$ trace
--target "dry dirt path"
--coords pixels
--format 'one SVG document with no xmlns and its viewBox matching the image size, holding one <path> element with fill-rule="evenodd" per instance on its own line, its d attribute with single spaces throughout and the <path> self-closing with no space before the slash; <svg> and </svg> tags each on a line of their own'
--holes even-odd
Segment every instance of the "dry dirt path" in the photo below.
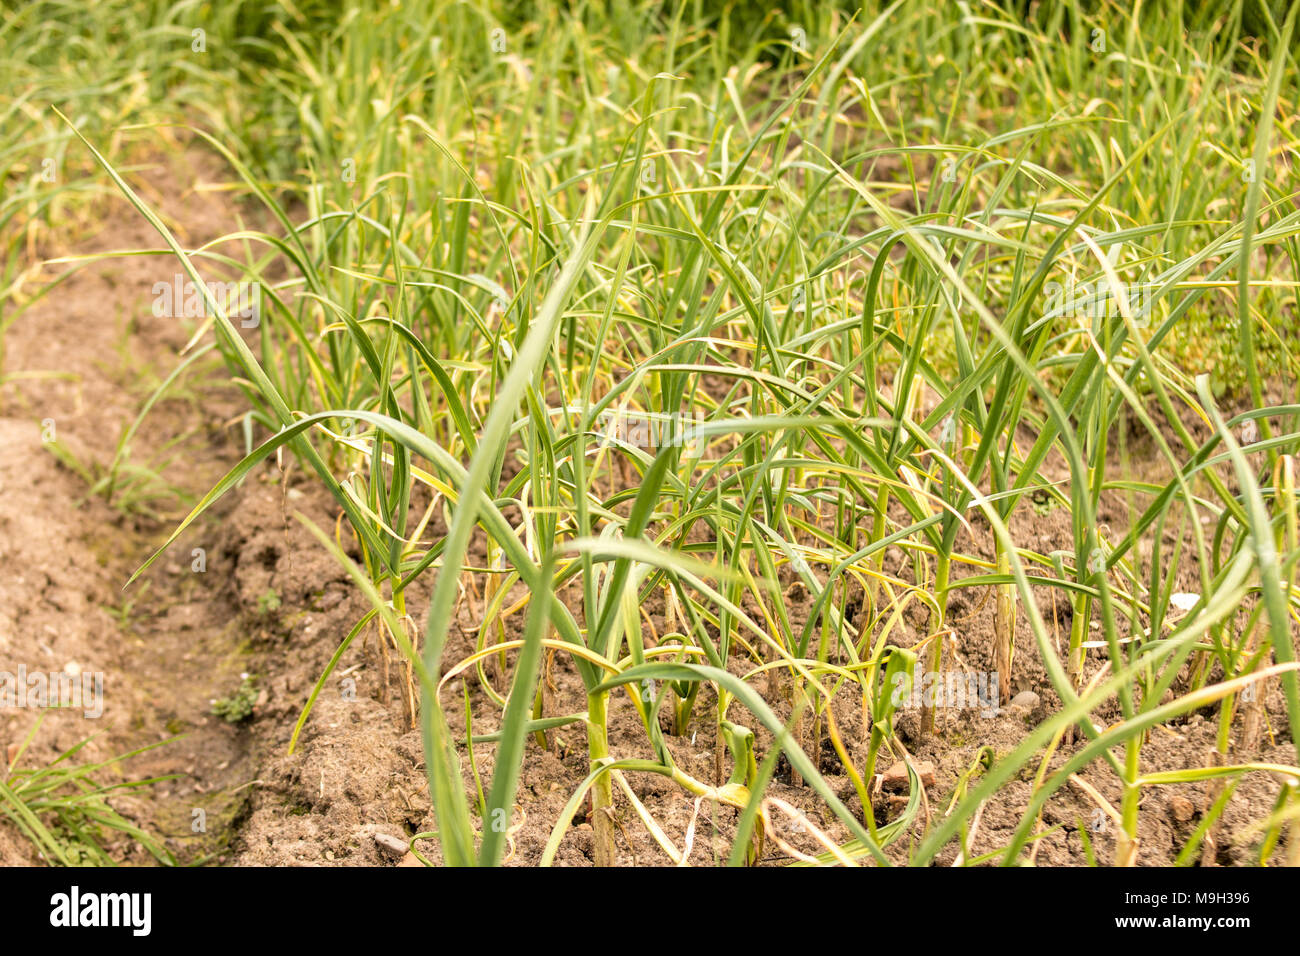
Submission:
<svg viewBox="0 0 1300 956">
<path fill-rule="evenodd" d="M 318 487 L 270 462 L 222 500 L 128 591 L 122 586 L 192 505 L 169 492 L 137 509 L 90 494 L 87 479 L 53 454 L 48 439 L 96 476 L 112 462 L 119 439 L 154 389 L 175 368 L 192 329 L 179 319 L 153 315 L 154 283 L 171 281 L 179 270 L 171 256 L 103 258 L 84 266 L 17 319 L 6 336 L 0 410 L 0 671 L 103 673 L 103 714 L 94 720 L 72 710 L 51 710 L 18 767 L 41 766 L 93 734 L 76 761 L 91 763 L 162 741 L 170 742 L 100 772 L 102 784 L 175 775 L 174 779 L 112 798 L 113 808 L 161 839 L 181 862 L 326 864 L 394 862 L 374 835 L 400 838 L 431 826 L 419 735 L 409 731 L 396 696 L 382 694 L 372 653 L 359 640 L 339 669 L 352 680 L 323 692 L 293 756 L 286 755 L 290 734 L 313 683 L 363 607 L 344 573 L 290 514 L 300 510 L 322 527 L 332 527 L 338 511 Z M 129 462 L 157 467 L 166 487 L 197 498 L 241 458 L 245 401 L 214 354 L 200 360 L 156 405 L 130 443 Z M 239 228 L 238 207 L 222 185 L 230 176 L 208 153 L 180 150 L 132 169 L 130 181 L 190 249 Z M 36 249 L 34 260 L 159 247 L 160 239 L 127 203 L 114 197 L 68 247 Z M 236 694 L 246 673 L 253 677 L 256 701 L 251 718 L 234 725 L 212 714 L 212 701 Z M 40 714 L 30 708 L 0 708 L 0 756 L 24 740 Z M 40 863 L 34 848 L 0 818 L 0 864 Z M 104 844 L 116 861 L 148 864 L 154 859 L 131 839 L 116 836 Z M 43 282 L 66 267 L 45 266 Z"/>
<path fill-rule="evenodd" d="M 101 773 L 101 782 L 175 774 L 186 776 L 112 801 L 118 809 L 163 836 L 179 858 L 192 858 L 218 846 L 230 798 L 218 797 L 249 777 L 251 749 L 238 729 L 210 715 L 210 699 L 238 684 L 240 638 L 218 582 L 171 557 L 142 583 L 123 591 L 125 579 L 146 556 L 184 503 L 173 494 L 133 503 L 129 494 L 111 504 L 90 492 L 86 478 L 53 453 L 60 448 L 96 477 L 112 462 L 120 438 L 149 394 L 176 364 L 187 333 L 177 319 L 152 314 L 152 285 L 175 272 L 174 263 L 160 256 L 106 259 L 83 266 L 20 317 L 7 333 L 4 372 L 10 378 L 0 393 L 0 566 L 0 670 L 103 674 L 103 714 L 97 720 L 69 711 L 49 711 L 21 766 L 39 766 L 93 733 L 96 739 L 75 757 L 78 762 L 97 761 L 180 734 L 184 737 Z M 190 492 L 200 491 L 238 458 L 237 432 L 221 423 L 239 409 L 239 394 L 201 371 L 186 377 L 146 420 L 130 445 L 130 464 L 159 465 L 165 483 Z M 195 246 L 233 228 L 235 220 L 227 196 L 201 187 L 213 181 L 213 165 L 200 155 L 179 154 L 148 164 L 134 175 L 144 194 L 174 222 L 183 241 Z M 99 221 L 69 248 L 36 249 L 41 258 L 156 247 L 159 240 L 124 201 L 112 199 Z M 21 708 L 0 711 L 0 739 L 11 748 L 27 736 L 39 712 Z M 34 848 L 0 826 L 0 863 L 33 862 Z M 109 844 L 111 856 L 130 862 L 150 859 L 123 838 Z M 45 266 L 45 281 L 68 267 Z M 195 809 L 207 815 L 197 833 Z"/>
</svg>

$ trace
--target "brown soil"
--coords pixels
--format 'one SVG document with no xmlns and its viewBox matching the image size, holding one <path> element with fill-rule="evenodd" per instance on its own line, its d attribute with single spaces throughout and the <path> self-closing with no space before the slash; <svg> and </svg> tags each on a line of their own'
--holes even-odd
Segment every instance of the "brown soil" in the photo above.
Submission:
<svg viewBox="0 0 1300 956">
<path fill-rule="evenodd" d="M 227 836 L 232 790 L 251 779 L 256 765 L 247 735 L 208 714 L 210 698 L 226 695 L 239 682 L 241 634 L 225 607 L 211 600 L 221 568 L 191 574 L 188 539 L 182 572 L 180 551 L 130 591 L 122 586 L 171 524 L 155 511 L 179 512 L 180 501 L 160 483 L 157 497 L 119 495 L 116 505 L 90 494 L 86 480 L 57 459 L 44 440 L 52 438 L 96 476 L 112 462 L 120 437 L 145 400 L 176 363 L 190 332 L 178 320 L 153 316 L 151 287 L 179 271 L 168 257 L 111 258 L 84 266 L 19 318 L 7 333 L 4 373 L 18 376 L 0 390 L 0 432 L 10 453 L 0 460 L 0 552 L 7 572 L 0 579 L 0 658 L 4 670 L 61 671 L 69 666 L 104 674 L 104 715 L 97 721 L 72 712 L 50 710 L 20 767 L 40 766 L 93 733 L 97 736 L 76 759 L 95 762 L 182 733 L 183 737 L 104 773 L 102 782 L 176 773 L 182 777 L 113 801 L 120 811 L 165 835 L 179 856 L 194 859 Z M 210 368 L 189 377 L 153 410 L 130 445 L 129 463 L 162 467 L 166 482 L 191 494 L 216 480 L 238 455 L 237 433 L 221 422 L 239 411 L 239 396 L 226 385 L 213 385 Z M 201 189 L 216 176 L 217 165 L 202 154 L 185 154 L 147 164 L 137 175 L 143 195 L 170 216 L 182 241 L 195 246 L 232 228 L 230 209 L 218 194 Z M 104 212 L 102 229 L 68 249 L 40 249 L 41 258 L 159 247 L 159 239 L 126 202 L 114 201 Z M 13 747 L 26 737 L 39 714 L 19 708 L 0 712 L 0 740 Z M 0 862 L 31 862 L 32 849 L 0 825 Z M 125 841 L 109 851 L 133 863 L 152 859 Z M 208 813 L 207 834 L 191 832 L 195 808 Z M 67 266 L 45 268 L 46 282 Z"/>
<path fill-rule="evenodd" d="M 177 778 L 113 800 L 119 811 L 162 836 L 179 859 L 248 865 L 378 865 L 398 862 L 374 835 L 401 838 L 434 829 L 418 731 L 411 730 L 398 660 L 389 666 L 374 634 L 353 643 L 326 684 L 291 756 L 286 750 L 301 708 L 331 655 L 367 607 L 344 571 L 294 516 L 297 511 L 331 533 L 339 514 L 333 502 L 286 457 L 284 471 L 272 460 L 255 471 L 128 591 L 121 585 L 167 536 L 183 509 L 174 498 L 141 503 L 158 515 L 107 503 L 43 446 L 42 422 L 53 418 L 59 441 L 87 466 L 104 468 L 145 397 L 172 367 L 191 330 L 149 311 L 150 287 L 177 272 L 170 258 L 110 259 L 84 268 L 23 316 L 7 334 L 5 373 L 47 370 L 71 377 L 23 377 L 0 390 L 0 546 L 0 669 L 61 670 L 69 663 L 105 674 L 106 714 L 98 721 L 51 711 L 23 765 L 41 765 L 92 733 L 100 733 L 79 758 L 97 760 L 181 735 L 112 771 L 123 779 L 176 774 Z M 242 454 L 242 399 L 219 366 L 208 366 L 156 407 L 131 445 L 132 462 L 171 460 L 160 470 L 169 484 L 197 496 Z M 1032 689 L 1041 699 L 1033 711 L 1006 707 L 994 718 L 971 709 L 942 712 L 942 737 L 921 736 L 916 712 L 902 714 L 898 731 L 913 757 L 935 764 L 936 778 L 917 828 L 946 811 L 956 781 L 985 744 L 1004 754 L 1058 705 L 1021 612 L 1012 693 Z M 530 741 L 517 801 L 509 863 L 536 864 L 560 812 L 588 769 L 582 725 L 551 731 L 548 751 Z M 185 152 L 135 174 L 191 246 L 235 228 L 235 212 L 224 193 L 199 188 L 223 179 L 220 167 L 203 153 Z M 737 820 L 733 810 L 702 804 L 660 776 L 629 777 L 639 798 L 679 849 L 693 823 L 693 865 L 725 860 Z M 1140 863 L 1171 863 L 1214 795 L 1210 783 L 1149 791 L 1143 803 Z M 979 590 L 956 590 L 950 608 L 956 632 L 945 651 L 947 665 L 992 671 L 993 600 Z M 1044 823 L 1060 826 L 1038 842 L 1036 863 L 1072 866 L 1086 861 L 1079 829 L 1094 819 L 1095 804 L 1082 788 L 1060 790 L 1045 807 Z M 1210 710 L 1154 732 L 1142 752 L 1145 771 L 1212 763 L 1216 713 Z M 1268 814 L 1278 789 L 1271 776 L 1247 775 L 1227 809 L 1211 863 L 1251 863 L 1247 824 Z M 1004 846 L 1021 819 L 1037 768 L 1034 762 L 985 806 L 971 849 L 975 855 Z M 710 694 L 702 690 L 691 728 L 669 742 L 682 769 L 711 784 L 716 770 Z M 99 233 L 75 244 L 81 253 L 157 247 L 157 238 L 125 203 L 114 202 Z M 1073 548 L 1064 512 L 1018 513 L 1012 532 L 1040 552 Z M 551 658 L 545 680 L 548 715 L 585 710 L 582 684 L 565 656 Z M 621 864 L 668 864 L 622 795 L 618 794 Z M 816 797 L 783 767 L 768 793 L 795 805 L 834 839 L 848 836 Z M 613 755 L 649 757 L 638 716 L 624 695 L 610 707 Z M 483 574 L 461 603 L 443 667 L 451 667 L 474 650 Z M 1276 682 L 1265 697 L 1270 730 L 1256 759 L 1295 764 Z M 836 724 L 859 767 L 866 749 L 861 706 L 846 690 L 835 702 Z M 258 697 L 250 720 L 233 725 L 212 714 L 212 700 L 234 694 L 245 672 L 253 677 Z M 583 811 L 562 842 L 558 864 L 590 865 L 592 834 Z M 465 675 L 479 735 L 494 731 L 496 710 L 471 670 Z M 0 711 L 0 745 L 22 741 L 37 716 L 29 710 Z M 0 864 L 36 863 L 32 849 L 0 822 Z M 857 810 L 857 795 L 827 746 L 821 768 L 843 801 Z M 1099 762 L 1081 776 L 1113 804 L 1120 799 L 1115 776 Z M 988 526 L 977 519 L 957 550 L 992 556 Z M 1114 827 L 1088 830 L 1099 862 L 1114 858 Z M 807 619 L 811 599 L 796 586 L 786 593 L 788 611 L 796 625 Z M 480 743 L 472 754 L 485 789 L 492 775 L 493 746 Z M 144 850 L 122 838 L 110 851 L 127 862 L 150 863 Z M 927 619 L 908 615 L 897 643 L 919 641 Z M 1117 529 L 1128 519 L 1123 501 L 1108 501 L 1101 519 Z M 779 686 L 759 684 L 779 717 L 792 712 Z M 414 620 L 422 625 L 428 581 L 407 597 Z M 443 694 L 450 715 L 461 714 L 462 682 L 456 679 Z M 783 830 L 781 837 L 804 852 L 819 850 L 809 834 Z M 1196 591 L 1195 568 L 1185 561 L 1179 588 Z M 754 722 L 760 761 L 772 737 Z M 423 840 L 418 847 L 433 863 L 439 860 L 436 842 Z M 193 833 L 194 810 L 206 811 L 206 832 Z M 195 548 L 204 549 L 206 571 L 191 570 Z M 910 840 L 904 836 L 889 853 L 901 863 Z M 517 636 L 522 620 L 507 618 L 507 636 Z M 768 862 L 790 859 L 768 843 Z M 1051 764 L 1057 768 L 1074 747 L 1066 745 Z M 482 541 L 470 557 L 482 567 Z M 731 719 L 748 720 L 734 704 Z"/>
</svg>

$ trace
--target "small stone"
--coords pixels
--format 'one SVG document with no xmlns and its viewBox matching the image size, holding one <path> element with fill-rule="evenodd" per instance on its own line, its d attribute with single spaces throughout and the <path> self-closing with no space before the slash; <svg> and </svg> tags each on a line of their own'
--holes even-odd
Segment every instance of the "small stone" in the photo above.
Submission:
<svg viewBox="0 0 1300 956">
<path fill-rule="evenodd" d="M 1034 710 L 1040 704 L 1040 699 L 1039 695 L 1032 691 L 1026 690 L 1015 695 L 1010 702 L 1010 707 L 1015 707 L 1022 708 L 1028 711 Z"/>
<path fill-rule="evenodd" d="M 407 841 L 399 839 L 388 834 L 376 831 L 373 836 L 376 843 L 381 851 L 400 858 L 410 851 Z"/>
<path fill-rule="evenodd" d="M 1195 808 L 1192 802 L 1185 797 L 1179 796 L 1172 796 L 1169 801 L 1169 807 L 1175 820 L 1180 823 L 1187 823 L 1195 816 Z"/>
<path fill-rule="evenodd" d="M 396 865 L 399 867 L 422 867 L 423 865 L 413 852 L 408 851 Z"/>
<path fill-rule="evenodd" d="M 904 762 L 900 761 L 890 767 L 883 776 L 883 785 L 884 789 L 893 791 L 906 790 L 909 784 L 909 777 L 907 767 Z M 914 766 L 917 774 L 921 780 L 923 787 L 933 786 L 935 782 L 935 770 L 934 765 L 928 762 L 915 762 Z"/>
</svg>

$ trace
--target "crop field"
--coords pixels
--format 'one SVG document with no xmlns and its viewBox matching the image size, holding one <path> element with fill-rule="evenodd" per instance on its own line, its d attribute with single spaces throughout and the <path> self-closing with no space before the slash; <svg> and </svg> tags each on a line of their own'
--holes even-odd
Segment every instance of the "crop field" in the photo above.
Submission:
<svg viewBox="0 0 1300 956">
<path fill-rule="evenodd" d="M 10 865 L 1275 867 L 1300 865 L 1300 7 L 1270 0 L 887 3 L 622 0 L 499 2 L 44 0 L 0 6 L 0 864 Z"/>
</svg>

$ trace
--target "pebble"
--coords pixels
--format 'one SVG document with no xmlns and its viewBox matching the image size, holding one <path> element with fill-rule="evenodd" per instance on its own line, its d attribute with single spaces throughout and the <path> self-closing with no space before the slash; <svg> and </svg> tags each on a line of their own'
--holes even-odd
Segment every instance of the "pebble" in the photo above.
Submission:
<svg viewBox="0 0 1300 956">
<path fill-rule="evenodd" d="M 887 790 L 906 790 L 909 784 L 908 768 L 904 762 L 899 761 L 886 770 L 883 776 L 883 788 Z M 923 788 L 933 786 L 935 782 L 935 767 L 931 762 L 914 762 L 915 769 L 922 782 Z"/>
<path fill-rule="evenodd" d="M 1032 691 L 1026 690 L 1015 695 L 1010 702 L 1010 707 L 1019 707 L 1031 711 L 1038 707 L 1040 700 L 1039 695 Z"/>
<path fill-rule="evenodd" d="M 1189 822 L 1195 814 L 1195 808 L 1191 801 L 1185 797 L 1179 796 L 1172 796 L 1169 801 L 1169 807 L 1175 820 L 1181 823 Z"/>
<path fill-rule="evenodd" d="M 404 857 L 409 851 L 408 842 L 381 832 L 375 832 L 373 837 L 380 850 L 396 857 Z"/>
</svg>

